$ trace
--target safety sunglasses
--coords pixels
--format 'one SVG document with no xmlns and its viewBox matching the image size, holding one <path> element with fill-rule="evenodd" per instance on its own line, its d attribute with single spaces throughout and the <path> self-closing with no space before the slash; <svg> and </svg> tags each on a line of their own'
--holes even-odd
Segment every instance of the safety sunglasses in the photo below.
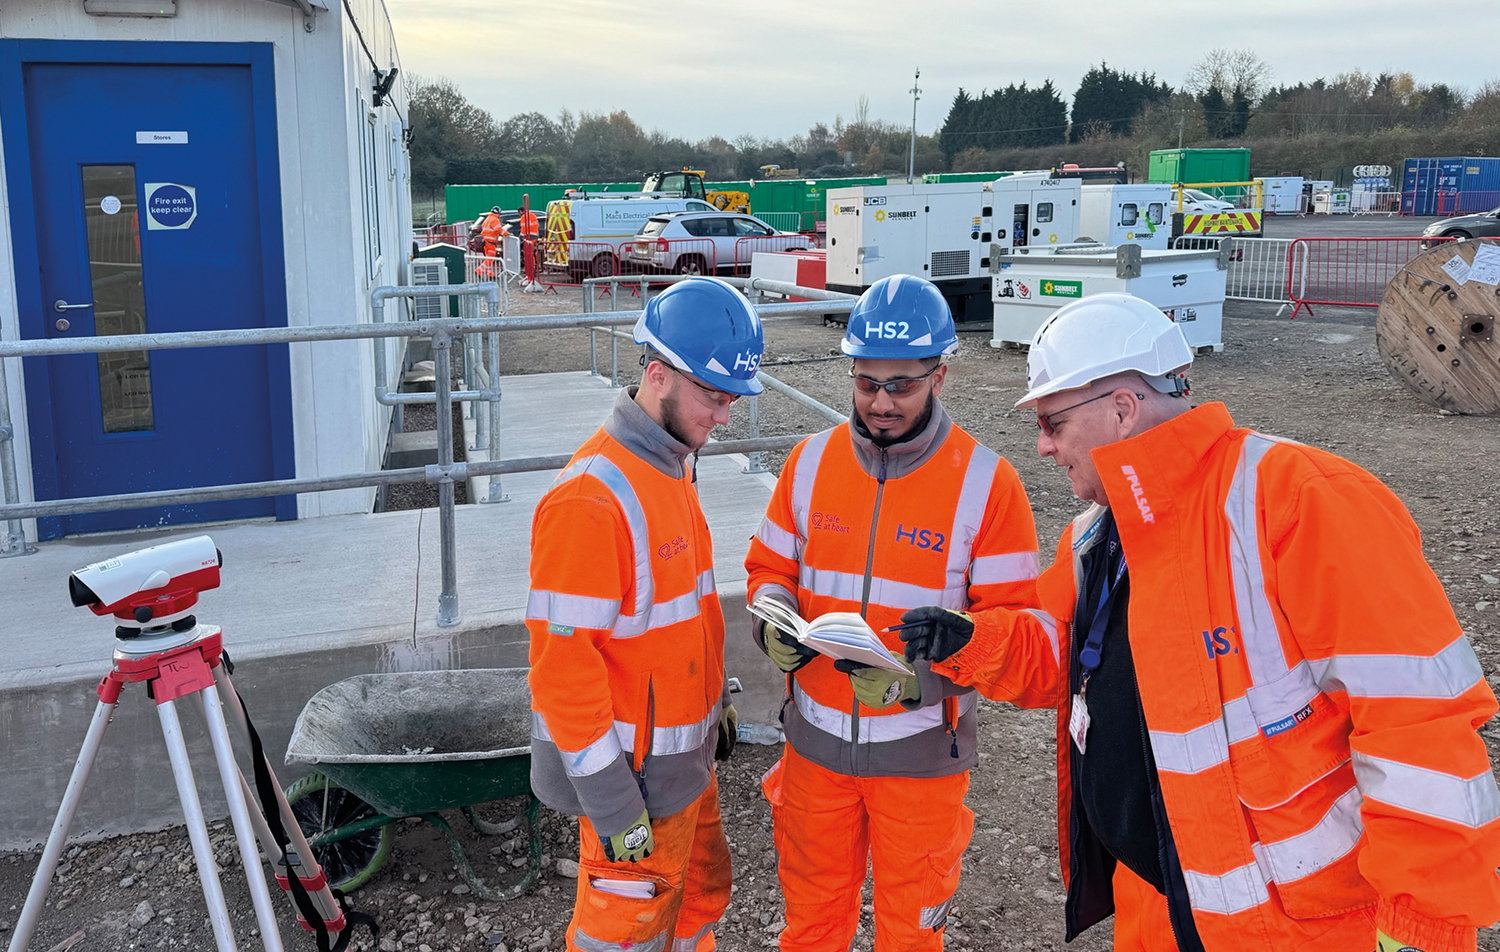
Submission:
<svg viewBox="0 0 1500 952">
<path fill-rule="evenodd" d="M 711 404 L 718 407 L 727 407 L 740 400 L 741 394 L 733 394 L 704 385 L 686 373 L 671 365 L 665 364 L 681 377 L 686 380 L 702 392 Z"/>
<path fill-rule="evenodd" d="M 850 368 L 849 375 L 854 381 L 856 389 L 862 394 L 873 395 L 883 390 L 894 397 L 906 396 L 914 392 L 922 382 L 932 376 L 943 364 L 940 363 L 924 374 L 916 377 L 901 377 L 880 381 L 865 375 L 857 374 Z"/>
<path fill-rule="evenodd" d="M 1049 437 L 1055 435 L 1060 422 L 1054 422 L 1054 418 L 1082 406 L 1111 396 L 1120 389 L 1126 389 L 1118 387 L 1090 398 L 1055 411 L 1049 414 L 1038 413 L 1036 421 L 1038 428 Z M 1145 394 L 1134 393 L 1139 400 L 1145 400 Z"/>
</svg>

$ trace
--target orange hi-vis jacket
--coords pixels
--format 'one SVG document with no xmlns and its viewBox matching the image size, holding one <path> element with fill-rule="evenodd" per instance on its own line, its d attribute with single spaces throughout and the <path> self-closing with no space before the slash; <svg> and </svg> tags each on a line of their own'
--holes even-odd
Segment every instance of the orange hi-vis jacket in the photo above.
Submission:
<svg viewBox="0 0 1500 952">
<path fill-rule="evenodd" d="M 1306 948 L 1368 952 L 1375 928 L 1426 952 L 1474 950 L 1477 928 L 1500 919 L 1500 799 L 1484 742 L 1475 733 L 1498 706 L 1435 574 L 1424 561 L 1418 529 L 1396 496 L 1372 475 L 1333 454 L 1235 427 L 1222 404 L 1208 404 L 1092 454 L 1117 523 L 1130 577 L 1128 631 L 1152 753 L 1198 931 L 1206 950 Z M 1067 676 L 1053 645 L 1039 643 L 1030 628 L 998 612 L 979 618 L 971 644 L 936 667 L 988 694 L 1058 696 L 1059 831 L 1064 876 L 1069 877 L 1070 802 Z M 1056 560 L 1037 583 L 1041 605 L 1060 620 L 1073 620 L 1082 554 L 1099 540 L 1100 506 L 1079 516 L 1061 538 Z"/>
<path fill-rule="evenodd" d="M 633 388 L 622 393 L 605 425 L 580 447 L 534 511 L 526 625 L 531 636 L 532 786 L 540 800 L 560 812 L 586 816 L 602 836 L 614 835 L 639 818 L 643 804 L 654 818 L 672 815 L 690 805 L 708 786 L 726 687 L 723 658 L 724 621 L 714 584 L 712 543 L 686 460 L 690 450 L 657 426 L 633 400 Z"/>
<path fill-rule="evenodd" d="M 860 612 L 896 655 L 903 651 L 898 635 L 881 630 L 898 622 L 903 611 L 930 604 L 961 610 L 1001 607 L 1024 610 L 1035 604 L 1034 585 L 1039 566 L 1034 524 L 1026 495 L 1012 466 L 953 423 L 937 401 L 929 425 L 914 439 L 882 450 L 844 423 L 808 438 L 791 451 L 746 559 L 750 600 L 767 593 L 783 599 L 809 621 L 831 611 Z M 791 676 L 783 727 L 795 752 L 832 772 L 855 776 L 945 776 L 968 770 L 977 760 L 974 740 L 976 696 L 918 663 L 921 701 L 877 710 L 857 703 L 847 674 L 836 671 L 830 658 L 819 656 Z M 1033 619 L 1039 630 L 1052 622 Z"/>
<path fill-rule="evenodd" d="M 503 226 L 499 215 L 492 212 L 487 214 L 481 224 L 481 235 L 486 247 L 486 253 L 492 255 L 502 236 Z"/>
</svg>

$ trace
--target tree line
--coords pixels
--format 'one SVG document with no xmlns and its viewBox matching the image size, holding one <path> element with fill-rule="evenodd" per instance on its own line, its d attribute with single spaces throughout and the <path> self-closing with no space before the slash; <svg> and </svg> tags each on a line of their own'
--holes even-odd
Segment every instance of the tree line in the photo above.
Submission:
<svg viewBox="0 0 1500 952">
<path fill-rule="evenodd" d="M 1135 74 L 1103 62 L 1089 69 L 1069 98 L 1050 80 L 978 91 L 958 89 L 938 130 L 916 136 L 916 173 L 1048 167 L 1054 164 L 1113 165 L 1122 161 L 1141 174 L 1150 150 L 1177 147 L 1250 146 L 1254 174 L 1314 174 L 1324 178 L 1353 163 L 1398 165 L 1408 154 L 1500 154 L 1500 80 L 1470 92 L 1440 83 L 1422 84 L 1409 73 L 1355 71 L 1293 84 L 1273 85 L 1270 68 L 1254 51 L 1216 49 L 1193 65 L 1177 88 L 1143 70 Z M 712 136 L 694 141 L 643 128 L 623 110 L 606 113 L 519 113 L 501 121 L 468 101 L 450 80 L 417 78 L 408 82 L 413 186 L 418 195 L 436 196 L 444 184 L 567 181 L 632 181 L 656 170 L 687 166 L 703 170 L 710 180 L 749 179 L 766 163 L 795 168 L 816 177 L 906 172 L 911 126 L 871 117 L 867 98 L 860 96 L 850 117 L 814 124 L 805 134 L 786 137 Z"/>
</svg>

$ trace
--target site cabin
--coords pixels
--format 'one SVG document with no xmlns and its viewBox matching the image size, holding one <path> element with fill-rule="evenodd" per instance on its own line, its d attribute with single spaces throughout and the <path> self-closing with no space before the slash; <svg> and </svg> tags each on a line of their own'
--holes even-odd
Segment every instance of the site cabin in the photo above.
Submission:
<svg viewBox="0 0 1500 952">
<path fill-rule="evenodd" d="M 1152 183 L 1087 185 L 1082 186 L 1078 241 L 1093 240 L 1107 246 L 1135 243 L 1144 248 L 1168 248 L 1171 234 L 1170 205 L 1173 190 L 1168 185 Z"/>
<path fill-rule="evenodd" d="M 1011 248 L 1072 243 L 1078 236 L 1081 188 L 1079 179 L 1055 179 L 1048 173 L 1023 173 L 988 182 L 926 183 L 838 188 L 827 191 L 827 288 L 857 294 L 880 279 L 895 274 L 912 274 L 933 280 L 948 301 L 956 321 L 988 321 L 991 313 L 989 251 L 992 241 Z"/>
<path fill-rule="evenodd" d="M 618 273 L 620 250 L 653 215 L 687 211 L 717 211 L 713 205 L 703 200 L 651 192 L 587 193 L 570 191 L 569 198 L 548 202 L 542 236 L 545 240 L 543 262 L 547 268 L 598 277 L 607 277 Z"/>
<path fill-rule="evenodd" d="M 382 0 L 114 3 L 7 0 L 0 7 L 0 202 L 0 330 L 6 338 L 75 340 L 107 335 L 369 322 L 373 287 L 407 282 L 411 230 L 406 105 L 393 32 Z M 7 367 L 21 501 L 48 500 L 379 470 L 392 412 L 376 402 L 372 343 L 362 340 L 336 344 L 303 344 L 27 358 Z M 371 511 L 375 489 L 358 489 L 27 520 L 30 538 L 244 518 L 288 518 Z M 402 340 L 383 342 L 392 367 L 404 357 Z M 386 318 L 407 316 L 399 302 Z"/>
</svg>

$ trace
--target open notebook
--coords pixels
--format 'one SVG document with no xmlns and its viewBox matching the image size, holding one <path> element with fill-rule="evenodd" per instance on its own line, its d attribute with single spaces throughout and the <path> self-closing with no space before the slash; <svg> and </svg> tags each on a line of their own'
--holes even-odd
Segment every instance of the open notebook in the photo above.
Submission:
<svg viewBox="0 0 1500 952">
<path fill-rule="evenodd" d="M 824 614 L 809 622 L 780 600 L 770 596 L 760 596 L 748 607 L 751 614 L 793 635 L 803 644 L 835 659 L 848 660 L 875 667 L 910 674 L 912 669 L 884 645 L 878 635 L 859 614 L 851 612 L 833 612 Z"/>
</svg>

